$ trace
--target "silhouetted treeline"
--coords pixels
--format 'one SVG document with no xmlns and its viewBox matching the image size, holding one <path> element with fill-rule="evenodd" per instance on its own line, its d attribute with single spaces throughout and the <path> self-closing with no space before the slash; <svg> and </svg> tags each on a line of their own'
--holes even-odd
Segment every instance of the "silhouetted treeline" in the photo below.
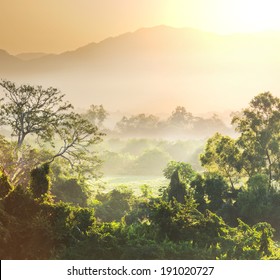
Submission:
<svg viewBox="0 0 280 280">
<path fill-rule="evenodd" d="M 233 130 L 224 123 L 217 115 L 213 114 L 212 117 L 206 118 L 195 116 L 191 112 L 186 111 L 185 107 L 177 106 L 170 116 L 166 119 L 161 119 L 155 115 L 149 114 L 151 115 L 143 114 L 133 115 L 129 117 L 125 116 L 119 121 L 116 123 L 116 127 L 110 134 L 121 137 L 140 137 L 172 139 L 204 139 L 210 136 L 216 131 L 227 134 L 233 134 Z"/>
</svg>

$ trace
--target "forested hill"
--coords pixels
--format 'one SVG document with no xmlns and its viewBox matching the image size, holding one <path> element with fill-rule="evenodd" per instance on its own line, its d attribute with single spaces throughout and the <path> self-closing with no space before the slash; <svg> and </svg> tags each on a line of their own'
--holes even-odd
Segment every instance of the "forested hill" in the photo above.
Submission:
<svg viewBox="0 0 280 280">
<path fill-rule="evenodd" d="M 276 82 L 280 58 L 274 55 L 280 47 L 280 35 L 276 33 L 259 33 L 252 35 L 219 35 L 186 28 L 179 29 L 162 26 L 140 29 L 132 33 L 128 33 L 112 38 L 108 38 L 98 43 L 91 43 L 76 50 L 65 52 L 57 55 L 47 54 L 37 56 L 27 55 L 13 56 L 4 51 L 0 51 L 0 77 L 22 83 L 28 80 L 31 84 L 53 85 L 66 93 L 68 98 L 75 106 L 84 107 L 89 103 L 103 104 L 110 110 L 135 111 L 140 113 L 144 109 L 151 112 L 159 107 L 169 111 L 179 104 L 192 108 L 194 113 L 198 112 L 229 109 L 234 110 L 245 106 L 254 95 L 261 90 L 270 90 L 275 93 L 279 92 L 279 86 Z M 124 101 L 116 107 L 116 103 L 120 100 Z"/>
</svg>

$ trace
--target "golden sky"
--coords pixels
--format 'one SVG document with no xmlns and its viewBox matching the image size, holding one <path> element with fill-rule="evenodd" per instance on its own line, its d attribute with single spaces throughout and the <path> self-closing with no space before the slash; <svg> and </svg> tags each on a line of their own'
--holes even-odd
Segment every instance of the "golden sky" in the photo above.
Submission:
<svg viewBox="0 0 280 280">
<path fill-rule="evenodd" d="M 149 27 L 162 24 L 177 27 L 191 27 L 220 33 L 243 32 L 253 32 L 265 30 L 280 30 L 280 18 L 279 13 L 280 1 L 276 0 L 0 0 L 0 49 L 4 49 L 13 54 L 24 52 L 50 52 L 57 53 L 77 48 L 91 42 L 97 42 L 110 36 L 114 36 L 143 27 Z"/>
</svg>

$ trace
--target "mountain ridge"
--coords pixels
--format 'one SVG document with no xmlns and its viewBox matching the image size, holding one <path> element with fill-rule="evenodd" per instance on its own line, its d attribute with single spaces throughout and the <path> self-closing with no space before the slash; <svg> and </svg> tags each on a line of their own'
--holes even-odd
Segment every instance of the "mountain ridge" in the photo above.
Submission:
<svg viewBox="0 0 280 280">
<path fill-rule="evenodd" d="M 113 111 L 119 109 L 125 111 L 129 110 L 133 112 L 147 110 L 169 111 L 177 105 L 186 106 L 190 111 L 219 110 L 236 110 L 245 104 L 256 94 L 262 91 L 271 91 L 280 92 L 280 87 L 277 82 L 280 69 L 280 58 L 277 54 L 280 47 L 280 33 L 237 34 L 221 35 L 189 28 L 176 28 L 165 26 L 159 26 L 151 28 L 141 28 L 133 32 L 129 32 L 105 39 L 97 43 L 93 42 L 76 49 L 58 54 L 49 54 L 29 60 L 21 60 L 17 57 L 9 54 L 5 51 L 0 51 L 0 77 L 12 80 L 18 83 L 29 83 L 60 88 L 77 107 L 84 107 L 90 104 L 101 104 Z"/>
</svg>

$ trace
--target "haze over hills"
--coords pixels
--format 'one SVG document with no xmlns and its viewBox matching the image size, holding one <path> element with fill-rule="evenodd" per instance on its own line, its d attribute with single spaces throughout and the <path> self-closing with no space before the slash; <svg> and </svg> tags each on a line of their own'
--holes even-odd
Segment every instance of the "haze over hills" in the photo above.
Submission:
<svg viewBox="0 0 280 280">
<path fill-rule="evenodd" d="M 47 55 L 46 53 L 37 52 L 35 53 L 21 53 L 16 55 L 16 57 L 22 60 L 31 60 L 41 58 Z"/>
<path fill-rule="evenodd" d="M 214 111 L 238 110 L 246 106 L 251 98 L 262 91 L 270 91 L 275 95 L 280 95 L 280 86 L 278 75 L 280 68 L 280 57 L 278 53 L 280 46 L 280 34 L 267 32 L 252 34 L 219 35 L 187 28 L 174 28 L 163 26 L 144 28 L 132 33 L 128 33 L 96 43 L 91 43 L 76 50 L 56 55 L 52 54 L 33 54 L 14 56 L 10 55 L 5 51 L 0 51 L 0 77 L 20 83 L 39 84 L 46 87 L 51 86 L 59 88 L 76 107 L 87 108 L 91 104 L 103 104 L 106 109 L 113 111 L 120 110 L 125 112 L 136 113 L 145 112 L 154 113 L 171 112 L 177 105 L 185 106 L 188 111 L 195 113 Z"/>
</svg>

